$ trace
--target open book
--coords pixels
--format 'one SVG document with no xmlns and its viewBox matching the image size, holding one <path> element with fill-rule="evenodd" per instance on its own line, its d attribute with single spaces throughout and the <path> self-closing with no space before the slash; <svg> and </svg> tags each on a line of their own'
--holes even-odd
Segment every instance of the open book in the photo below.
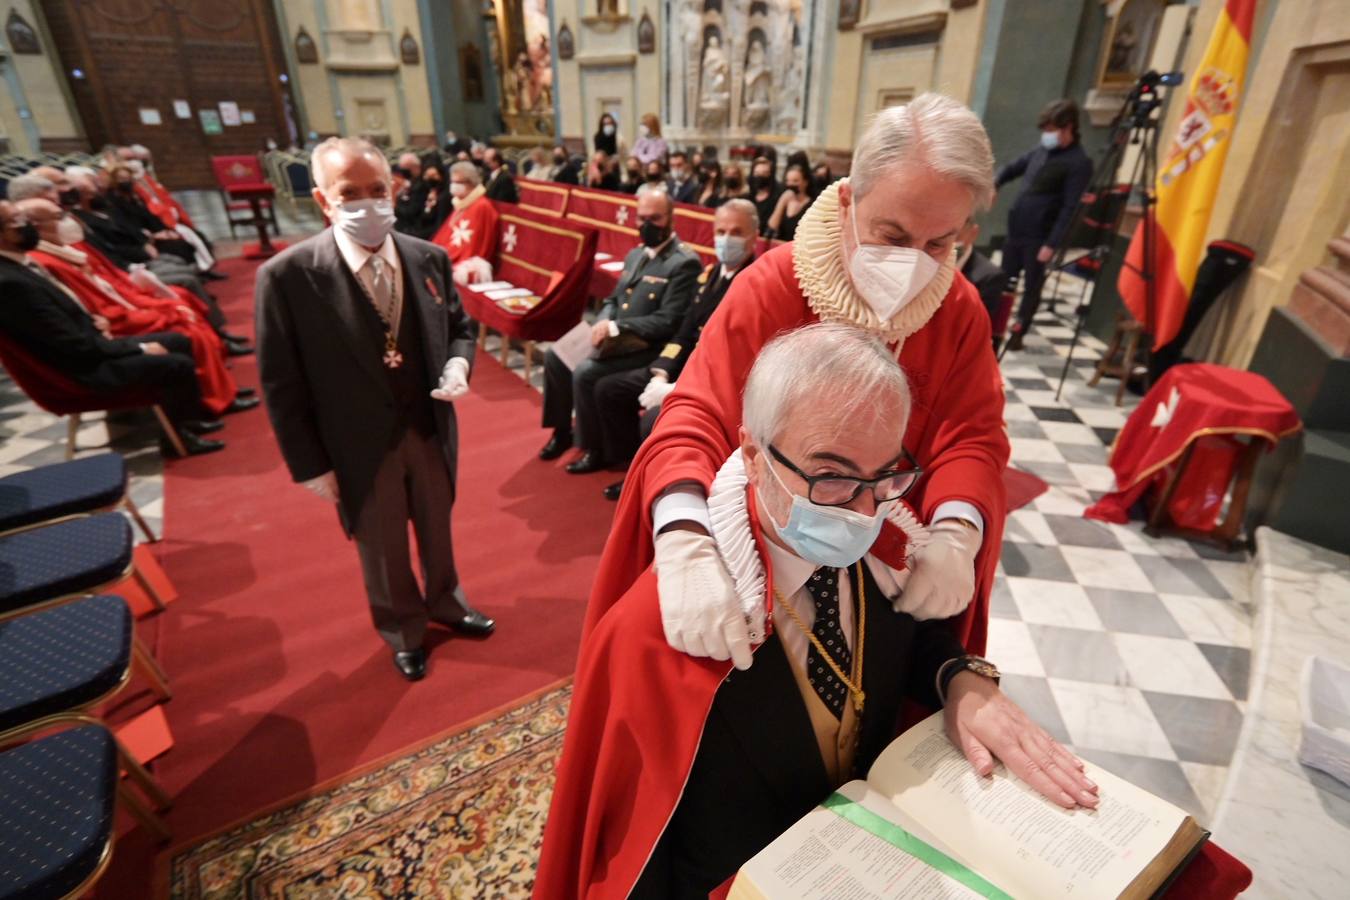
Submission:
<svg viewBox="0 0 1350 900">
<path fill-rule="evenodd" d="M 864 781 L 849 782 L 743 866 L 730 891 L 729 900 L 868 900 L 875 898 L 1147 898 L 1156 895 L 1200 848 L 1209 834 L 1181 809 L 1088 763 L 1087 776 L 1099 785 L 1101 801 L 1098 810 L 1063 810 L 998 765 L 992 778 L 980 778 L 945 735 L 940 712 L 901 735 L 880 755 Z"/>
</svg>

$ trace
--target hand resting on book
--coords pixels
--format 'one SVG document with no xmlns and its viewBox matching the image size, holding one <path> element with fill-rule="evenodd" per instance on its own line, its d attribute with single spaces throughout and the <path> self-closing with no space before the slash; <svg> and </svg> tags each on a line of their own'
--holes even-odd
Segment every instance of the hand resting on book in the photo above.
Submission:
<svg viewBox="0 0 1350 900">
<path fill-rule="evenodd" d="M 981 776 L 991 775 L 995 757 L 1018 777 L 1058 805 L 1068 808 L 1079 806 L 1094 808 L 1098 805 L 1098 786 L 1085 776 L 1083 763 L 1065 749 L 999 689 L 994 681 L 970 672 L 960 672 L 953 678 L 948 688 L 944 714 L 945 729 L 949 738 Z"/>
</svg>

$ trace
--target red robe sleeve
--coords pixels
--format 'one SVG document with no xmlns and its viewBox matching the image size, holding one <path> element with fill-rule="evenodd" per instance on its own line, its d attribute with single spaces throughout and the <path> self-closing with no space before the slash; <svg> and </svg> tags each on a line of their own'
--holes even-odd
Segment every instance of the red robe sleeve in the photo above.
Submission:
<svg viewBox="0 0 1350 900">
<path fill-rule="evenodd" d="M 738 443 L 742 389 L 758 351 L 775 334 L 816 321 L 794 277 L 791 244 L 772 251 L 736 279 L 704 330 L 673 392 L 665 400 L 654 432 L 643 444 L 626 477 L 627 484 L 594 583 L 583 634 L 587 634 L 652 559 L 651 505 L 663 490 L 680 481 L 693 481 L 707 489 L 718 469 Z M 990 348 L 988 319 L 972 285 L 958 274 L 941 307 L 928 323 L 905 341 L 900 360 L 910 378 L 915 403 L 904 443 L 928 473 L 909 500 L 927 518 L 942 500 L 959 498 L 974 503 L 985 519 L 984 543 L 976 563 L 977 581 L 974 602 L 954 624 L 958 638 L 974 653 L 984 652 L 989 598 L 1001 543 L 1005 505 L 1002 475 L 1011 449 L 1002 422 L 1003 396 L 997 365 Z"/>
</svg>

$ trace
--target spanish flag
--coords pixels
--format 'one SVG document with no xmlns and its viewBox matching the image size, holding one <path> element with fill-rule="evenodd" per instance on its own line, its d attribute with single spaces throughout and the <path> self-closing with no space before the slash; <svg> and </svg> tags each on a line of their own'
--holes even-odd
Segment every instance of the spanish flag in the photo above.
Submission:
<svg viewBox="0 0 1350 900">
<path fill-rule="evenodd" d="M 1186 108 L 1159 172 L 1155 188 L 1156 204 L 1150 213 L 1154 221 L 1152 248 L 1156 286 L 1153 315 L 1146 308 L 1146 291 L 1143 276 L 1145 222 L 1135 231 L 1117 285 L 1126 308 L 1153 333 L 1155 347 L 1165 346 L 1175 338 L 1184 317 L 1204 249 L 1204 242 L 1233 131 L 1249 53 L 1256 0 L 1227 0 L 1211 35 L 1204 57 L 1190 82 Z"/>
</svg>

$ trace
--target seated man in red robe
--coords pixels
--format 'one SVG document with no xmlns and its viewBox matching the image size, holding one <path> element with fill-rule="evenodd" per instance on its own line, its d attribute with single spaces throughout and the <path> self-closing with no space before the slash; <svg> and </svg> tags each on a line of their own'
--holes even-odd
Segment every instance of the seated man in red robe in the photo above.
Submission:
<svg viewBox="0 0 1350 900">
<path fill-rule="evenodd" d="M 486 199 L 480 170 L 472 162 L 460 161 L 450 166 L 450 187 L 453 211 L 432 238 L 432 242 L 444 247 L 448 251 L 452 264 L 452 277 L 458 285 L 492 281 L 497 252 L 498 230 L 498 214 L 491 201 Z"/>
<path fill-rule="evenodd" d="M 1001 379 L 990 346 L 989 319 L 973 286 L 955 268 L 953 244 L 968 218 L 992 200 L 993 156 L 986 133 L 975 113 L 949 98 L 929 93 L 879 114 L 857 144 L 849 177 L 827 186 L 803 216 L 793 243 L 772 250 L 738 276 L 700 336 L 700 342 L 632 465 L 596 579 L 586 619 L 588 633 L 654 558 L 665 637 L 677 649 L 750 667 L 752 645 L 764 635 L 764 609 L 741 610 L 712 536 L 705 497 L 716 470 L 738 444 L 742 388 L 754 357 L 771 336 L 816 321 L 850 323 L 885 341 L 911 379 L 915 400 L 904 443 L 925 473 L 915 488 L 912 502 L 935 537 L 915 558 L 903 609 L 920 619 L 953 617 L 954 635 L 974 653 L 985 647 L 989 595 L 999 554 L 1006 507 L 1001 474 L 1008 460 Z M 896 535 L 885 528 L 873 552 L 886 557 Z"/>
<path fill-rule="evenodd" d="M 202 406 L 213 416 L 250 409 L 260 403 L 251 390 L 242 395 L 226 366 L 223 344 L 207 322 L 188 307 L 175 300 L 158 299 L 125 284 L 116 286 L 101 276 L 86 254 L 67 243 L 67 239 L 79 236 L 70 227 L 79 228 L 79 223 L 48 200 L 35 198 L 21 201 L 17 205 L 37 228 L 41 241 L 28 257 L 48 271 L 94 319 L 108 337 L 126 337 L 173 331 L 187 336 L 191 342 Z"/>
<path fill-rule="evenodd" d="M 534 889 L 537 898 L 703 898 L 836 788 L 865 774 L 892 739 L 903 702 L 944 709 L 946 733 L 982 777 L 993 772 L 995 758 L 1061 808 L 1098 806 L 1097 790 L 1074 758 L 999 690 L 997 668 L 967 652 L 943 620 L 921 622 L 891 606 L 913 577 L 868 553 L 885 519 L 903 524 L 906 543 L 929 537 L 901 501 L 921 477 L 902 441 L 908 417 L 917 413 L 906 376 L 882 341 L 848 325 L 817 324 L 777 337 L 763 348 L 746 381 L 738 450 L 723 464 L 708 501 L 718 535 L 747 537 L 721 546 L 740 599 L 770 607 L 771 633 L 754 649 L 755 665 L 733 674 L 730 663 L 694 658 L 665 646 L 657 608 L 657 578 L 650 568 L 602 618 L 581 650 L 565 741 Z"/>
</svg>

